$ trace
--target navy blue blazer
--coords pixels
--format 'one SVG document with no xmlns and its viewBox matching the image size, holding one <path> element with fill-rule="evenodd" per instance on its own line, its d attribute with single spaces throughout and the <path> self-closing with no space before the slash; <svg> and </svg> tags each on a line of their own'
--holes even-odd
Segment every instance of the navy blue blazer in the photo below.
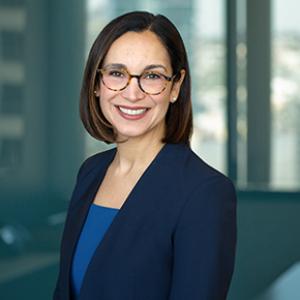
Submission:
<svg viewBox="0 0 300 300">
<path fill-rule="evenodd" d="M 79 300 L 221 300 L 226 299 L 234 268 L 236 241 L 236 194 L 232 182 L 225 176 L 204 162 L 185 144 L 165 144 L 145 171 L 116 215 L 97 248 L 87 268 L 79 296 Z M 103 179 L 106 171 L 116 152 L 116 147 L 104 152 L 95 154 L 84 161 L 79 170 L 76 183 L 68 209 L 61 245 L 59 274 L 53 299 L 58 300 L 72 300 L 70 280 L 70 271 L 74 250 L 90 206 Z"/>
</svg>

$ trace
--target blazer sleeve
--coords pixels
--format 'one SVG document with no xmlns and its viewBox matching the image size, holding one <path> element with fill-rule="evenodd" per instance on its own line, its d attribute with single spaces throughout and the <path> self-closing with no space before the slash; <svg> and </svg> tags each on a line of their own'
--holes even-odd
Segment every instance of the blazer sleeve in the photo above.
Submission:
<svg viewBox="0 0 300 300">
<path fill-rule="evenodd" d="M 231 181 L 225 176 L 217 176 L 203 184 L 199 185 L 191 194 L 182 211 L 173 236 L 173 270 L 172 281 L 169 300 L 225 300 L 227 295 L 233 272 L 235 256 L 237 228 L 236 227 L 236 196 L 235 189 Z"/>
</svg>

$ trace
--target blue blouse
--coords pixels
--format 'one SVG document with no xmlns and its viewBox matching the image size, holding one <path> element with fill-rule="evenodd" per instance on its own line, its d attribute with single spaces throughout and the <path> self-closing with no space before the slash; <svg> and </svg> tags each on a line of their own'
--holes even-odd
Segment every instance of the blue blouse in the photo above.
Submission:
<svg viewBox="0 0 300 300">
<path fill-rule="evenodd" d="M 73 292 L 76 300 L 78 297 L 83 279 L 87 268 L 90 261 L 97 247 L 101 241 L 106 231 L 110 225 L 113 220 L 119 209 L 115 208 L 106 207 L 98 205 L 92 203 L 89 210 L 87 218 L 84 225 L 79 239 L 76 247 L 72 264 L 72 269 L 71 273 Z"/>
</svg>

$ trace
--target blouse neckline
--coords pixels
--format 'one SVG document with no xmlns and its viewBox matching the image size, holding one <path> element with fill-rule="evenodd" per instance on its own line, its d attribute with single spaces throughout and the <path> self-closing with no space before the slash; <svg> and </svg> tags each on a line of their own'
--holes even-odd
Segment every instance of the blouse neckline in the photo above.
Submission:
<svg viewBox="0 0 300 300">
<path fill-rule="evenodd" d="M 119 208 L 109 207 L 97 204 L 93 203 L 92 204 L 93 208 L 94 207 L 106 209 L 113 210 L 119 210 Z"/>
</svg>

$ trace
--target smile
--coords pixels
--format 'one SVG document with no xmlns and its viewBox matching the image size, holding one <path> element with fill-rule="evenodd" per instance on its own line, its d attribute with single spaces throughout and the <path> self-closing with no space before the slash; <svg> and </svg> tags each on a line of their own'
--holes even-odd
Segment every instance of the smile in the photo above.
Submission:
<svg viewBox="0 0 300 300">
<path fill-rule="evenodd" d="M 144 117 L 147 113 L 147 111 L 151 108 L 146 108 L 138 107 L 133 109 L 133 108 L 124 107 L 118 106 L 116 106 L 118 110 L 118 111 L 123 118 L 127 120 L 138 120 Z"/>
<path fill-rule="evenodd" d="M 146 108 L 140 109 L 130 109 L 122 107 L 119 106 L 119 108 L 122 112 L 127 114 L 130 115 L 140 115 L 144 113 L 145 113 L 146 109 L 147 110 Z"/>
</svg>

